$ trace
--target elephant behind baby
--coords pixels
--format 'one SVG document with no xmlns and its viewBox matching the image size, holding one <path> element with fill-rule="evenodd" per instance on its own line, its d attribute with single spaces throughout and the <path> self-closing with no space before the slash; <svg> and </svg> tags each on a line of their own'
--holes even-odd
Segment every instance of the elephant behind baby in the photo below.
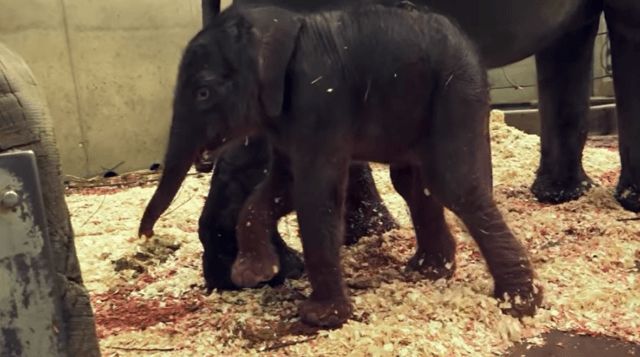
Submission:
<svg viewBox="0 0 640 357">
<path fill-rule="evenodd" d="M 615 195 L 623 208 L 636 212 L 640 211 L 640 101 L 635 99 L 640 93 L 640 18 L 640 2 L 631 0 L 484 0 L 479 1 L 415 0 L 453 18 L 479 46 L 485 66 L 497 68 L 535 54 L 537 71 L 541 121 L 541 158 L 536 178 L 531 187 L 536 198 L 542 202 L 559 203 L 579 198 L 593 185 L 582 166 L 582 154 L 588 130 L 587 119 L 591 89 L 592 53 L 600 16 L 604 12 L 611 40 L 614 80 L 619 126 L 619 143 L 622 168 Z M 205 248 L 204 265 L 208 285 L 232 288 L 230 266 L 237 251 L 235 225 L 240 207 L 260 180 L 255 173 L 266 169 L 266 143 L 252 140 L 248 146 L 238 147 L 222 158 L 227 164 L 216 167 L 208 200 L 200 220 L 200 238 Z M 354 242 L 359 236 L 391 229 L 396 226 L 376 191 L 368 164 L 363 164 L 350 170 L 347 216 L 347 242 Z M 298 11 L 312 11 L 365 0 L 235 0 L 234 4 L 246 7 L 274 4 Z M 282 255 L 282 268 L 274 284 L 286 277 L 298 275 L 302 266 L 297 257 L 284 243 L 276 232 L 273 240 Z M 220 0 L 202 0 L 203 20 L 205 24 L 220 13 Z M 226 210 L 223 220 L 219 214 L 232 199 L 234 210 Z M 237 182 L 246 183 L 245 190 L 233 189 Z M 218 252 L 216 247 L 225 247 L 223 253 Z M 204 171 L 212 169 L 206 166 L 199 166 Z"/>
<path fill-rule="evenodd" d="M 604 13 L 611 45 L 614 86 L 617 108 L 621 173 L 614 195 L 623 208 L 640 213 L 640 103 L 637 99 L 640 94 L 640 33 L 640 2 L 636 0 L 468 0 L 413 0 L 418 4 L 422 4 L 455 20 L 478 45 L 485 65 L 490 68 L 501 67 L 535 54 L 537 74 L 539 106 L 541 121 L 541 156 L 536 178 L 530 189 L 540 202 L 560 203 L 576 199 L 585 194 L 593 183 L 582 167 L 582 155 L 588 131 L 587 123 L 592 80 L 593 48 L 601 14 Z M 234 4 L 248 7 L 275 5 L 298 11 L 311 11 L 330 8 L 353 2 L 383 2 L 387 0 L 234 0 Z M 202 0 L 204 23 L 220 12 L 220 0 Z"/>
</svg>

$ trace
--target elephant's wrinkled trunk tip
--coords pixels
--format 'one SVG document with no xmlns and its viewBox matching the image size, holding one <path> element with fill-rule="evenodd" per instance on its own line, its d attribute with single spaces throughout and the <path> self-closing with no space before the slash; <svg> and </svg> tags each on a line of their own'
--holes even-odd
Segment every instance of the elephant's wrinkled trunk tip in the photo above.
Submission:
<svg viewBox="0 0 640 357">
<path fill-rule="evenodd" d="M 138 237 L 145 236 L 150 239 L 154 234 L 153 227 L 157 221 L 170 205 L 186 176 L 199 151 L 197 147 L 192 147 L 186 148 L 176 145 L 176 139 L 171 139 L 163 173 L 158 186 L 153 196 L 147 206 L 143 215 L 138 232 Z"/>
<path fill-rule="evenodd" d="M 154 196 L 148 205 L 142 217 L 138 232 L 138 238 L 142 237 L 143 235 L 147 238 L 151 238 L 154 234 L 153 228 L 157 220 L 162 212 L 151 212 L 155 209 L 151 209 L 158 206 L 158 203 L 154 202 L 156 197 L 155 194 Z"/>
<path fill-rule="evenodd" d="M 151 238 L 155 234 L 152 227 L 148 227 L 148 224 L 142 223 L 141 224 L 139 228 L 138 235 L 139 238 L 143 236 L 143 235 L 147 238 Z"/>
</svg>

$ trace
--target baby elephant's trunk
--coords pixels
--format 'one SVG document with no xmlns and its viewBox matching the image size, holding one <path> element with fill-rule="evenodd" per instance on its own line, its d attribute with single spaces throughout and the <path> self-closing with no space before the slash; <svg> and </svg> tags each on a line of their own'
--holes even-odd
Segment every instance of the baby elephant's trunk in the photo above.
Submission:
<svg viewBox="0 0 640 357">
<path fill-rule="evenodd" d="M 153 229 L 154 225 L 158 219 L 166 210 L 171 203 L 180 187 L 196 157 L 198 150 L 189 148 L 179 147 L 184 145 L 177 145 L 176 140 L 171 139 L 165 162 L 165 167 L 159 184 L 151 200 L 147 206 L 143 215 L 139 229 L 138 236 L 144 235 L 149 238 L 154 234 Z"/>
</svg>

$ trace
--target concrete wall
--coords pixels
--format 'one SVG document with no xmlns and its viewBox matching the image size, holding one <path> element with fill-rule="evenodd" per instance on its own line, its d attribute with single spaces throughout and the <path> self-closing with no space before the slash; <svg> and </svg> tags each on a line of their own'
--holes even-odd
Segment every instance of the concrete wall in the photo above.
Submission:
<svg viewBox="0 0 640 357">
<path fill-rule="evenodd" d="M 201 0 L 0 0 L 0 41 L 23 57 L 35 74 L 45 94 L 53 117 L 64 173 L 68 175 L 85 176 L 100 174 L 124 161 L 115 171 L 119 173 L 147 168 L 155 162 L 161 162 L 165 148 L 171 113 L 170 107 L 179 58 L 185 44 L 201 26 Z M 504 72 L 500 69 L 490 71 L 489 77 L 492 87 L 510 86 L 505 76 L 518 85 L 535 85 L 535 63 L 532 57 L 506 67 Z M 524 102 L 536 100 L 538 95 L 534 86 L 521 89 L 496 89 L 491 92 L 493 102 Z M 595 81 L 594 95 L 612 95 L 611 81 Z M 595 76 L 603 74 L 599 64 L 601 46 L 604 36 L 600 36 L 595 49 Z M 223 7 L 227 7 L 231 0 L 223 0 Z"/>
<path fill-rule="evenodd" d="M 85 176 L 101 173 L 123 161 L 116 171 L 123 172 L 149 167 L 152 163 L 162 160 L 170 118 L 170 106 L 178 62 L 184 45 L 201 26 L 201 0 L 0 0 L 0 41 L 23 57 L 34 73 L 45 94 L 52 114 L 64 172 L 68 175 Z"/>
</svg>

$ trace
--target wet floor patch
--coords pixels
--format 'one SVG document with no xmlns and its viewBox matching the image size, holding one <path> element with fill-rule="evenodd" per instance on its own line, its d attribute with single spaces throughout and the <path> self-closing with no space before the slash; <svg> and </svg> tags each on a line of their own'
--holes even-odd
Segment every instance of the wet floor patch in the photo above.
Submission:
<svg viewBox="0 0 640 357">
<path fill-rule="evenodd" d="M 518 345 L 504 357 L 625 357 L 640 356 L 640 345 L 628 343 L 621 340 L 603 337 L 580 335 L 573 333 L 554 330 L 549 333 L 544 335 L 545 343 L 541 346 L 533 346 L 527 343 Z"/>
</svg>

